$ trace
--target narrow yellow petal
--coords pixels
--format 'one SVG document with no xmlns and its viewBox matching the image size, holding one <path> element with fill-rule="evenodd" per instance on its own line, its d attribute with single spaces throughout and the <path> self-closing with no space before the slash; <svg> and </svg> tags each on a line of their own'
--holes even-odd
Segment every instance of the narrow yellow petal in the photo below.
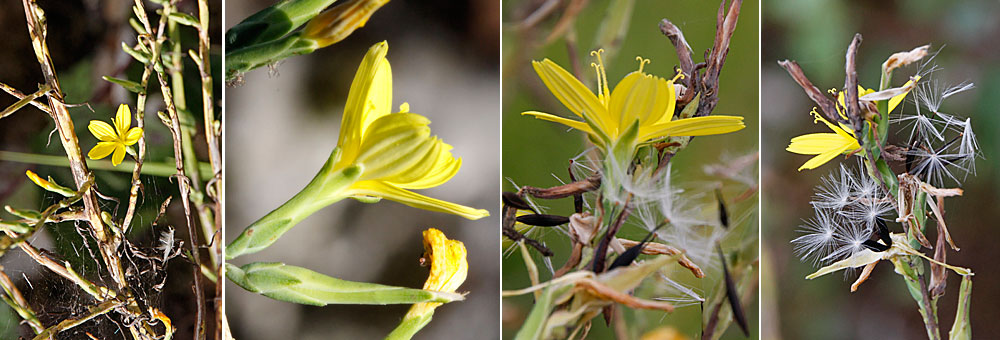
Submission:
<svg viewBox="0 0 1000 340">
<path fill-rule="evenodd" d="M 526 111 L 521 113 L 523 115 L 529 115 L 539 119 L 545 120 L 558 123 L 578 130 L 586 132 L 589 134 L 594 134 L 594 131 L 584 122 L 577 121 L 564 118 L 550 114 L 542 112 L 534 111 Z"/>
<path fill-rule="evenodd" d="M 88 126 L 88 128 L 92 134 L 102 142 L 111 142 L 116 140 L 117 136 L 115 133 L 115 129 L 109 124 L 105 122 L 97 120 L 91 120 Z"/>
<path fill-rule="evenodd" d="M 483 209 L 477 209 L 449 202 L 428 197 L 382 182 L 381 181 L 358 181 L 347 190 L 353 195 L 381 197 L 385 199 L 392 200 L 413 207 L 427 210 L 454 214 L 468 219 L 475 220 L 489 215 L 489 212 Z"/>
<path fill-rule="evenodd" d="M 114 142 L 100 142 L 92 148 L 88 153 L 88 157 L 95 160 L 104 158 L 113 152 L 118 144 Z"/>
<path fill-rule="evenodd" d="M 462 159 L 453 157 L 449 151 L 451 146 L 441 142 L 444 151 L 440 152 L 437 160 L 432 169 L 426 173 L 421 178 L 405 183 L 391 183 L 401 188 L 408 189 L 422 189 L 434 187 L 445 183 L 457 174 L 462 164 Z"/>
<path fill-rule="evenodd" d="M 392 77 L 391 66 L 387 59 L 383 58 L 380 63 L 372 80 L 371 86 L 367 94 L 364 116 L 364 120 L 361 126 L 363 138 L 366 129 L 372 122 L 392 112 Z"/>
<path fill-rule="evenodd" d="M 743 122 L 744 117 L 738 116 L 704 116 L 671 121 L 667 123 L 653 125 L 640 128 L 639 135 L 639 140 L 642 141 L 668 136 L 699 136 L 721 134 L 742 130 L 745 126 Z"/>
<path fill-rule="evenodd" d="M 350 88 L 341 123 L 340 132 L 338 138 L 338 145 L 343 151 L 343 159 L 352 160 L 357 154 L 360 146 L 362 133 L 364 126 L 362 125 L 367 119 L 366 114 L 371 113 L 368 107 L 369 91 L 373 88 L 372 84 L 381 67 L 389 63 L 384 62 L 388 47 L 384 41 L 374 45 L 370 48 L 360 64 Z"/>
<path fill-rule="evenodd" d="M 610 118 L 605 108 L 594 93 L 562 67 L 547 58 L 540 62 L 536 61 L 532 62 L 534 69 L 548 89 L 569 109 L 581 118 L 586 117 L 592 121 L 605 131 L 610 127 Z"/>
<path fill-rule="evenodd" d="M 125 146 L 120 143 L 116 143 L 115 146 L 114 153 L 112 156 L 112 165 L 115 166 L 119 165 L 123 160 L 125 156 L 126 153 Z"/>
<path fill-rule="evenodd" d="M 131 126 L 131 114 L 129 106 L 124 104 L 121 104 L 118 109 L 114 121 L 115 125 L 115 129 L 117 136 L 124 136 L 127 132 Z"/>
<path fill-rule="evenodd" d="M 822 165 L 828 162 L 842 153 L 845 150 L 839 149 L 832 149 L 832 150 L 822 153 L 814 157 L 809 160 L 799 168 L 798 167 L 798 171 L 805 169 L 813 169 Z"/>
<path fill-rule="evenodd" d="M 136 143 L 143 134 L 143 128 L 136 127 L 128 130 L 123 139 L 123 145 L 132 145 Z"/>
<path fill-rule="evenodd" d="M 805 135 L 798 136 L 792 139 L 787 149 L 787 151 L 799 154 L 818 154 L 826 152 L 832 149 L 841 149 L 852 145 L 857 144 L 856 140 L 850 138 L 846 139 L 841 135 L 833 133 L 814 133 Z"/>
<path fill-rule="evenodd" d="M 908 91 L 901 94 L 895 96 L 889 99 L 888 106 L 888 112 L 891 113 L 898 104 L 902 102 L 910 91 Z M 908 80 L 902 87 L 906 87 L 911 86 L 914 80 Z"/>
</svg>

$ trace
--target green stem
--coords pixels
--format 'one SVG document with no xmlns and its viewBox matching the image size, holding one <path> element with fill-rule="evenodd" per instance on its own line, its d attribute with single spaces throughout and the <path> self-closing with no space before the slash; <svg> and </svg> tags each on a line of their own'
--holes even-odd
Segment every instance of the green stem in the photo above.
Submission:
<svg viewBox="0 0 1000 340">
<path fill-rule="evenodd" d="M 417 316 L 407 315 L 401 322 L 384 340 L 406 340 L 411 339 L 414 335 L 431 321 L 433 315 L 433 311 Z"/>
<path fill-rule="evenodd" d="M 226 259 L 232 259 L 239 256 L 257 252 L 271 245 L 284 233 L 305 218 L 322 208 L 348 197 L 343 192 L 357 181 L 361 175 L 362 169 L 357 166 L 352 166 L 342 169 L 333 169 L 339 157 L 339 148 L 334 150 L 329 160 L 311 182 L 297 194 L 279 207 L 250 225 L 231 243 L 226 248 Z"/>
<path fill-rule="evenodd" d="M 52 166 L 70 167 L 69 161 L 64 157 L 52 155 L 47 155 L 5 151 L 0 151 L 0 161 L 16 162 Z M 144 162 L 141 170 L 141 174 L 162 177 L 168 177 L 176 174 L 176 169 L 171 160 L 169 163 L 160 163 Z M 117 166 L 112 165 L 110 160 L 88 160 L 86 161 L 88 168 L 95 170 L 102 170 L 124 172 L 130 173 L 134 167 L 134 162 L 126 160 Z M 203 175 L 211 175 L 211 166 L 206 163 L 198 163 L 198 172 Z"/>
<path fill-rule="evenodd" d="M 308 54 L 319 48 L 318 44 L 314 41 L 300 38 L 300 32 L 296 32 L 277 40 L 250 46 L 234 50 L 225 54 L 227 81 L 240 73 L 244 73 L 262 66 L 274 63 L 294 55 Z"/>
</svg>

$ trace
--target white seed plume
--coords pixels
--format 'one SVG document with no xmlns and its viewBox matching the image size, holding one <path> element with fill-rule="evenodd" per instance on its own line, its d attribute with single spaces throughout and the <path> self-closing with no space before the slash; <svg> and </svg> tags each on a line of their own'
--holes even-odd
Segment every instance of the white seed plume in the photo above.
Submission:
<svg viewBox="0 0 1000 340">
<path fill-rule="evenodd" d="M 820 208 L 815 208 L 816 215 L 812 219 L 805 221 L 805 224 L 800 226 L 799 232 L 804 234 L 790 241 L 794 246 L 794 253 L 804 261 L 809 262 L 814 265 L 827 256 L 836 248 L 836 242 L 835 233 L 837 229 L 833 216 L 829 210 Z"/>
<path fill-rule="evenodd" d="M 839 175 L 832 173 L 826 176 L 822 180 L 822 185 L 818 188 L 811 204 L 815 207 L 835 210 L 839 210 L 851 203 L 851 199 L 852 189 L 857 181 L 849 171 L 841 163 Z"/>
</svg>

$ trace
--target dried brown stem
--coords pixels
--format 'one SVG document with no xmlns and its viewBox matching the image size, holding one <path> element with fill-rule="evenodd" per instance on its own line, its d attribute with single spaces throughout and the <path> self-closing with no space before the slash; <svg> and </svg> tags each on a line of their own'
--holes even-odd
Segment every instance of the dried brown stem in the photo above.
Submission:
<svg viewBox="0 0 1000 340">
<path fill-rule="evenodd" d="M 549 188 L 539 188 L 527 186 L 522 187 L 519 191 L 519 195 L 527 194 L 539 199 L 556 199 L 563 198 L 595 190 L 599 188 L 601 183 L 601 176 L 598 174 L 594 174 L 583 180 Z"/>
<path fill-rule="evenodd" d="M 704 73 L 701 78 L 702 95 L 695 116 L 705 116 L 710 114 L 714 109 L 718 101 L 719 78 L 729 50 L 730 40 L 736 28 L 742 2 L 742 0 L 733 0 L 730 5 L 728 11 L 725 10 L 725 1 L 721 2 L 717 16 L 716 34 L 713 46 L 709 53 L 705 61 L 707 66 Z"/>
<path fill-rule="evenodd" d="M 794 61 L 785 60 L 778 62 L 800 86 L 806 93 L 809 98 L 820 108 L 820 112 L 825 118 L 831 122 L 844 122 L 837 112 L 836 105 L 834 101 L 828 97 L 807 78 L 798 64 Z"/>
<path fill-rule="evenodd" d="M 848 48 L 846 55 L 845 71 L 846 71 L 844 92 L 846 97 L 845 99 L 846 113 L 853 127 L 854 131 L 861 133 L 863 127 L 862 124 L 864 120 L 861 116 L 861 111 L 858 99 L 858 83 L 856 67 L 856 60 L 857 50 L 862 40 L 861 34 L 856 34 Z"/>
<path fill-rule="evenodd" d="M 577 287 L 584 289 L 589 293 L 601 299 L 619 303 L 634 309 L 644 309 L 659 310 L 667 312 L 673 312 L 674 306 L 668 302 L 654 301 L 640 299 L 625 293 L 620 292 L 593 279 L 581 279 L 576 282 Z"/>
</svg>

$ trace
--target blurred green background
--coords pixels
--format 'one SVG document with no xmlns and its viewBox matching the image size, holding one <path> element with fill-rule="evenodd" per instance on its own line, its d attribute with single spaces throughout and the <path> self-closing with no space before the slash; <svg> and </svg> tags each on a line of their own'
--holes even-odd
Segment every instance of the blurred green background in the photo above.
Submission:
<svg viewBox="0 0 1000 340">
<path fill-rule="evenodd" d="M 588 147 L 583 133 L 568 129 L 561 125 L 520 115 L 525 110 L 536 110 L 568 117 L 574 117 L 544 86 L 529 64 L 531 60 L 551 59 L 571 72 L 566 39 L 560 38 L 546 44 L 544 40 L 562 11 L 558 8 L 554 17 L 529 30 L 520 30 L 515 26 L 543 1 L 513 1 L 503 1 L 503 123 L 502 190 L 515 191 L 513 184 L 548 187 L 568 182 L 568 160 L 584 152 Z M 574 24 L 576 41 L 573 51 L 579 58 L 579 65 L 589 87 L 594 88 L 594 70 L 588 66 L 594 59 L 588 55 L 591 50 L 604 47 L 615 55 L 604 58 L 611 87 L 626 74 L 637 69 L 636 55 L 651 59 L 644 69 L 648 73 L 669 78 L 678 62 L 673 46 L 657 27 L 661 19 L 668 18 L 681 29 L 692 48 L 695 63 L 702 61 L 704 52 L 712 46 L 719 3 L 712 1 L 636 1 L 625 35 L 617 51 L 595 43 L 602 21 L 616 1 L 588 1 Z M 712 180 L 703 174 L 702 167 L 756 151 L 758 139 L 758 1 L 743 2 L 739 20 L 720 81 L 720 102 L 713 113 L 745 116 L 746 129 L 732 134 L 696 138 L 688 148 L 676 156 L 671 162 L 677 183 Z M 673 314 L 643 311 L 638 316 L 627 314 L 628 320 L 638 320 L 643 330 L 653 329 L 657 324 L 672 325 L 694 339 L 699 334 L 701 310 L 697 304 L 677 309 Z M 530 295 L 503 299 L 503 333 L 505 338 L 513 338 L 533 303 Z M 508 290 L 530 286 L 520 251 L 503 258 L 502 288 Z M 551 261 L 554 268 L 562 266 L 570 252 L 568 238 L 555 231 L 540 238 L 556 253 Z M 573 212 L 572 199 L 539 202 L 549 213 L 567 215 Z M 600 317 L 593 320 L 593 327 L 588 338 L 597 339 L 613 338 L 613 333 Z M 732 211 L 746 212 L 741 217 L 756 226 L 756 198 L 742 205 L 731 207 Z M 702 294 L 714 288 L 715 280 L 684 281 Z M 752 335 L 756 337 L 757 301 L 753 298 L 754 303 L 745 307 L 749 315 Z M 625 227 L 619 235 L 631 238 L 641 238 L 646 233 L 634 227 Z M 551 277 L 543 262 L 536 257 L 544 281 Z M 727 333 L 726 338 L 743 338 L 734 324 Z"/>
<path fill-rule="evenodd" d="M 762 98 L 764 110 L 762 131 L 763 243 L 762 337 L 770 339 L 918 339 L 927 337 L 921 318 L 904 285 L 888 263 L 879 264 L 869 280 L 853 295 L 848 289 L 856 276 L 829 275 L 809 282 L 803 278 L 815 269 L 793 257 L 790 241 L 797 236 L 796 227 L 814 214 L 808 203 L 821 177 L 836 170 L 839 159 L 811 171 L 795 171 L 808 157 L 783 151 L 793 136 L 826 130 L 814 123 L 808 112 L 814 105 L 787 73 L 776 64 L 779 59 L 797 60 L 808 77 L 822 90 L 844 86 L 844 53 L 855 32 L 864 34 L 857 61 L 860 83 L 867 87 L 878 87 L 880 65 L 892 53 L 931 43 L 931 52 L 943 47 L 934 62 L 943 68 L 931 76 L 949 85 L 972 80 L 977 88 L 948 98 L 940 110 L 970 118 L 986 159 L 977 161 L 978 175 L 964 182 L 965 196 L 946 199 L 947 220 L 951 234 L 961 251 L 948 253 L 947 262 L 972 268 L 975 272 L 972 299 L 972 329 L 976 338 L 1000 333 L 1000 310 L 994 306 L 1000 297 L 1000 277 L 995 269 L 1000 249 L 992 243 L 998 239 L 995 226 L 1000 214 L 998 207 L 1000 187 L 1000 118 L 993 112 L 1000 104 L 1000 49 L 995 48 L 1000 35 L 1000 23 L 994 18 L 1000 7 L 996 1 L 794 1 L 772 0 L 764 2 L 762 33 Z M 938 301 L 939 322 L 945 333 L 952 325 L 959 279 L 950 274 L 947 294 Z M 917 70 L 913 66 L 896 71 L 897 84 Z M 906 102 L 902 110 L 913 110 L 912 102 Z M 899 131 L 895 124 L 889 130 Z"/>
</svg>

